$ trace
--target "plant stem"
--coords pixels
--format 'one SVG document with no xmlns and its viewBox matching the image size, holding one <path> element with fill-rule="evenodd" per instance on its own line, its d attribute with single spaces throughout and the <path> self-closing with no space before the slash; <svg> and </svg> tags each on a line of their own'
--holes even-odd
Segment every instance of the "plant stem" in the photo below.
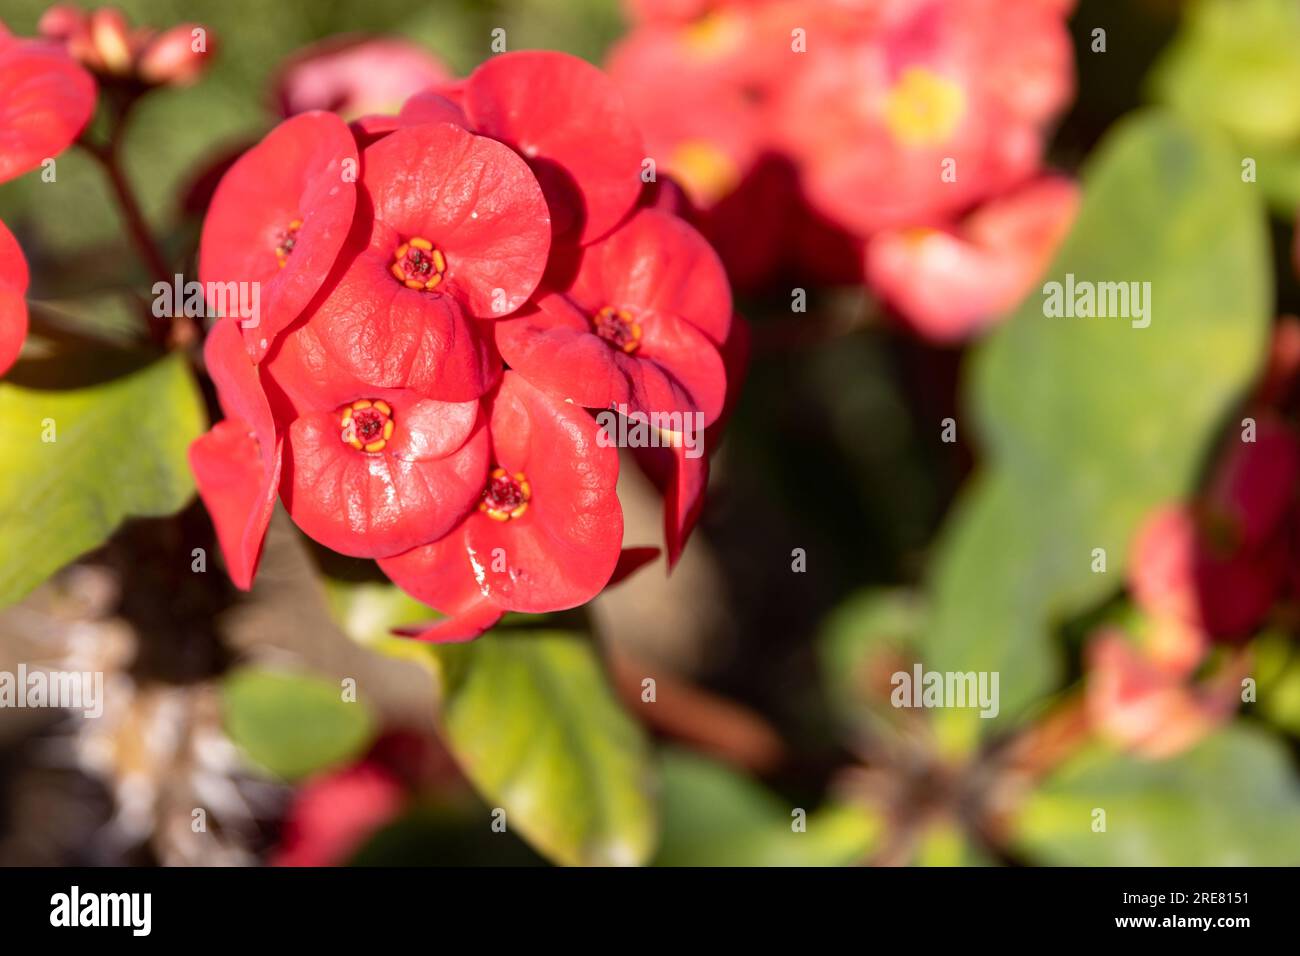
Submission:
<svg viewBox="0 0 1300 956">
<path fill-rule="evenodd" d="M 100 145 L 84 135 L 77 141 L 103 168 L 135 249 L 153 281 L 171 284 L 173 280 L 167 261 L 149 226 L 136 195 L 126 175 L 120 159 L 120 147 L 134 100 L 128 99 L 111 109 L 112 117 L 107 142 Z M 154 316 L 151 310 L 145 310 L 145 318 L 150 338 L 160 347 L 184 346 L 201 339 L 201 333 L 184 313 L 169 318 Z"/>
<path fill-rule="evenodd" d="M 138 253 L 155 281 L 162 281 L 170 284 L 172 280 L 166 261 L 153 237 L 139 204 L 117 158 L 116 143 L 98 155 L 109 179 L 114 195 L 126 222 L 127 228 Z"/>
</svg>

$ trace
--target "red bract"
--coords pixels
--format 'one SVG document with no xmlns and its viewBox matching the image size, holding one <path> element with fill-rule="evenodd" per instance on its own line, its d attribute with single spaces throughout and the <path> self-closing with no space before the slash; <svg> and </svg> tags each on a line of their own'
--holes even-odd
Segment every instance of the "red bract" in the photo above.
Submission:
<svg viewBox="0 0 1300 956">
<path fill-rule="evenodd" d="M 373 213 L 367 249 L 352 268 L 368 265 L 374 284 L 383 281 L 385 294 L 417 281 L 423 284 L 412 301 L 433 301 L 448 295 L 475 317 L 496 318 L 516 311 L 530 296 L 544 272 L 550 243 L 550 226 L 546 206 L 536 179 L 515 153 L 496 142 L 445 122 L 399 130 L 366 149 L 363 185 Z M 420 236 L 435 248 L 417 248 Z"/>
<path fill-rule="evenodd" d="M 616 451 L 597 442 L 597 424 L 583 410 L 549 397 L 510 371 L 489 403 L 492 470 L 484 487 L 480 485 L 478 506 L 457 529 L 440 541 L 379 562 L 382 569 L 409 594 L 453 616 L 418 634 L 428 640 L 467 639 L 487 629 L 506 611 L 543 612 L 578 606 L 595 596 L 608 583 L 618 562 L 623 531 L 622 511 L 615 492 L 619 462 Z"/>
<path fill-rule="evenodd" d="M 518 149 L 535 172 L 548 202 L 556 236 L 590 243 L 610 231 L 636 203 L 642 183 L 640 176 L 644 153 L 640 138 L 628 117 L 619 93 L 599 69 L 575 57 L 550 51 L 524 51 L 494 57 L 475 69 L 464 89 L 462 105 L 473 129 Z"/>
<path fill-rule="evenodd" d="M 279 333 L 291 324 L 319 291 L 339 255 L 350 229 L 356 204 L 357 149 L 345 123 L 334 114 L 315 111 L 284 121 L 232 166 L 218 186 L 203 227 L 199 257 L 200 279 L 205 283 L 256 283 L 260 288 L 260 315 L 257 323 L 243 328 L 247 347 L 255 360 L 261 360 Z"/>
<path fill-rule="evenodd" d="M 674 444 L 667 448 L 638 449 L 637 457 L 639 463 L 664 496 L 664 533 L 667 565 L 670 570 L 675 566 L 703 510 L 709 477 L 709 456 L 721 439 L 721 433 L 739 398 L 740 387 L 748 368 L 751 342 L 748 324 L 738 313 L 733 318 L 729 334 L 721 349 L 727 381 L 726 399 L 721 415 L 705 432 L 703 454 L 693 457 L 687 454 L 683 443 Z"/>
<path fill-rule="evenodd" d="M 38 166 L 46 159 L 54 157 L 74 142 L 93 112 L 96 95 L 95 84 L 90 75 L 60 50 L 49 44 L 16 39 L 0 23 L 0 183 L 12 179 Z"/>
<path fill-rule="evenodd" d="M 706 425 L 720 414 L 726 394 L 726 377 L 718 347 L 726 338 L 731 319 L 731 297 L 725 274 L 715 253 L 693 228 L 669 214 L 643 209 L 615 233 L 582 251 L 572 279 L 564 290 L 541 296 L 533 312 L 496 324 L 496 343 L 507 363 L 535 385 L 560 398 L 596 409 L 624 405 L 632 412 L 703 412 Z"/>
<path fill-rule="evenodd" d="M 206 365 L 216 387 L 226 418 L 190 446 L 189 458 L 200 496 L 211 515 L 232 581 L 243 590 L 251 587 L 278 491 L 281 471 L 282 442 L 256 370 L 245 349 L 235 318 L 226 318 L 216 324 L 205 342 Z"/>
<path fill-rule="evenodd" d="M 0 376 L 4 375 L 15 362 L 20 352 L 27 333 L 28 319 L 25 297 L 29 281 L 29 274 L 25 258 L 16 240 L 0 220 Z"/>
<path fill-rule="evenodd" d="M 287 387 L 299 397 L 296 407 L 276 401 L 276 408 L 288 424 L 281 494 L 292 519 L 311 537 L 335 551 L 363 558 L 396 554 L 445 535 L 472 506 L 487 473 L 487 438 L 476 401 L 453 403 L 432 400 L 409 388 L 371 386 L 339 375 L 308 385 L 310 363 L 322 353 L 295 333 L 285 339 L 286 348 L 298 350 L 299 357 L 273 357 L 267 369 L 269 387 Z M 306 377 L 295 386 L 291 381 L 299 370 Z"/>
</svg>

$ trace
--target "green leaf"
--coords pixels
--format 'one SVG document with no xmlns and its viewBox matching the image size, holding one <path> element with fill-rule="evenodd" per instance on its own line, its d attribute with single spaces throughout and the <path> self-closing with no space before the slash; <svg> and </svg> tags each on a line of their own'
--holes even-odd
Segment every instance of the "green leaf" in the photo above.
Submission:
<svg viewBox="0 0 1300 956">
<path fill-rule="evenodd" d="M 874 848 L 882 832 L 881 820 L 862 808 L 845 804 L 828 804 L 807 815 L 804 832 L 793 830 L 795 810 L 755 781 L 716 762 L 684 751 L 670 750 L 663 755 L 663 838 L 655 863 L 660 866 L 840 866 L 863 862 Z"/>
<path fill-rule="evenodd" d="M 1266 734 L 1242 724 L 1219 732 L 1185 754 L 1163 761 L 1147 761 L 1097 748 L 1078 755 L 1042 785 L 1021 810 L 1014 839 L 1020 851 L 1032 862 L 1070 865 L 1151 866 L 1294 866 L 1300 864 L 1300 790 L 1284 745 Z M 1105 810 L 1105 832 L 1093 832 L 1094 809 Z"/>
<path fill-rule="evenodd" d="M 646 739 L 615 698 L 589 639 L 579 634 L 555 631 L 497 630 L 471 643 L 430 648 L 440 667 L 442 695 L 441 727 L 463 770 L 491 806 L 505 808 L 508 825 L 552 860 L 567 865 L 634 865 L 646 862 L 653 849 L 656 829 L 655 780 Z"/>
<path fill-rule="evenodd" d="M 487 805 L 505 810 L 507 827 L 553 861 L 568 865 L 641 864 L 652 854 L 657 830 L 656 775 L 644 733 L 616 700 L 589 638 L 566 631 L 502 627 L 468 644 L 436 646 L 386 636 L 392 627 L 428 619 L 433 613 L 390 585 L 332 582 L 328 585 L 332 608 L 343 629 L 354 639 L 403 658 L 416 657 L 432 666 L 441 691 L 439 725 L 446 743 Z"/>
<path fill-rule="evenodd" d="M 1238 164 L 1247 157 L 1255 160 L 1257 182 L 1278 215 L 1290 220 L 1300 199 L 1300 7 L 1291 0 L 1202 0 L 1188 5 L 1181 29 L 1148 75 L 1148 86 L 1154 99 L 1177 110 L 1190 121 L 1211 124 L 1229 133 L 1239 146 Z"/>
<path fill-rule="evenodd" d="M 176 354 L 116 379 L 65 391 L 29 388 L 10 382 L 0 383 L 0 446 L 6 451 L 0 472 L 0 606 L 18 600 L 67 562 L 103 543 L 126 517 L 174 514 L 190 500 L 194 488 L 186 456 L 187 447 L 207 426 L 198 387 L 183 356 Z"/>
<path fill-rule="evenodd" d="M 349 762 L 360 755 L 372 741 L 376 731 L 374 717 L 362 701 L 344 701 L 340 687 L 326 681 L 305 675 L 248 668 L 232 672 L 221 684 L 225 731 L 257 765 L 286 780 L 296 780 Z"/>
<path fill-rule="evenodd" d="M 1016 721 L 1060 681 L 1061 663 L 1049 636 L 1054 625 L 1091 607 L 1121 585 L 1134 528 L 1151 508 L 1193 489 L 1201 461 L 1264 356 L 1272 308 L 1269 242 L 1258 192 L 1240 181 L 1238 157 L 1214 136 L 1153 111 L 1119 123 L 1084 172 L 1084 199 L 1078 220 L 1047 278 L 1100 282 L 1150 282 L 1150 325 L 1139 329 L 1127 318 L 1070 318 L 1045 316 L 1044 295 L 1037 292 L 976 352 L 970 391 L 985 449 L 984 470 L 968 488 L 946 528 L 932 573 L 933 618 L 921 643 L 925 664 L 940 671 L 997 671 L 1000 675 L 1001 711 L 997 719 L 981 720 L 974 709 L 939 711 L 936 720 L 947 747 L 969 747 L 981 732 Z M 1106 573 L 1093 573 L 1093 549 L 1106 551 Z"/>
<path fill-rule="evenodd" d="M 1188 4 L 1179 32 L 1153 69 L 1148 82 L 1155 97 L 1191 118 L 1208 119 L 1245 141 L 1272 144 L 1300 141 L 1300 6 L 1292 0 L 1202 0 Z"/>
</svg>

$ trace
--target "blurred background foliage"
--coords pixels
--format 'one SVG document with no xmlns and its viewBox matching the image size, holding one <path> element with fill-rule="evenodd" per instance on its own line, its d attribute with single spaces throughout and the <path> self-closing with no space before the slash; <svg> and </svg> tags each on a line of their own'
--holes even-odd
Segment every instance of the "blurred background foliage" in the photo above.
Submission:
<svg viewBox="0 0 1300 956">
<path fill-rule="evenodd" d="M 1285 0 L 1084 1 L 1073 18 L 1080 93 L 1053 142 L 1048 163 L 1083 175 L 1086 196 L 1078 227 L 1050 271 L 1152 279 L 1169 320 L 1133 337 L 1115 325 L 1044 324 L 1035 299 L 969 356 L 895 331 L 861 290 L 813 290 L 809 315 L 791 316 L 786 295 L 740 303 L 755 325 L 754 363 L 728 433 L 698 538 L 671 583 L 656 567 L 596 603 L 590 614 L 516 619 L 469 647 L 422 648 L 389 636 L 389 628 L 430 616 L 359 562 L 326 561 L 277 520 L 260 584 L 247 600 L 175 563 L 207 530 L 193 505 L 172 522 L 137 520 L 19 606 L 0 611 L 0 668 L 19 660 L 84 661 L 84 633 L 132 648 L 103 666 L 122 671 L 130 708 L 101 741 L 73 740 L 74 758 L 50 771 L 40 755 L 69 744 L 60 726 L 40 719 L 0 730 L 0 862 L 257 862 L 293 849 L 286 817 L 369 799 L 391 810 L 362 832 L 337 835 L 338 863 L 968 864 L 1300 863 L 1300 810 L 1294 768 L 1300 721 L 1300 666 L 1293 634 L 1279 628 L 1255 642 L 1261 704 L 1184 756 L 1154 762 L 1090 744 L 1041 779 L 1013 767 L 1013 735 L 1072 694 L 1085 624 L 1114 613 L 1133 527 L 1148 507 L 1196 487 L 1211 449 L 1261 365 L 1275 311 L 1300 309 L 1289 253 L 1300 179 L 1300 7 Z M 462 75 L 488 55 L 492 28 L 505 27 L 510 48 L 561 48 L 598 62 L 625 26 L 614 0 L 263 2 L 243 0 L 128 0 L 120 5 L 136 23 L 202 22 L 216 39 L 217 61 L 197 87 L 156 92 L 142 104 L 125 147 L 128 172 L 169 249 L 192 248 L 200 220 L 181 201 L 213 157 L 248 146 L 274 124 L 268 81 L 286 55 L 335 33 L 400 34 L 425 45 Z M 29 253 L 37 305 L 113 340 L 134 322 L 131 290 L 148 284 L 126 249 L 101 172 L 75 149 L 59 158 L 57 190 L 31 175 L 0 190 L 0 213 Z M 992 722 L 949 710 L 932 721 L 883 705 L 877 679 L 891 661 L 919 659 L 940 670 L 1002 670 L 1002 714 Z M 630 474 L 621 493 L 640 544 L 658 539 L 651 498 Z M 0 543 L 0 593 L 37 584 L 10 580 L 34 544 L 6 531 Z M 93 543 L 67 535 L 58 564 L 103 541 L 123 516 L 149 510 L 110 502 L 107 525 Z M 17 34 L 33 33 L 42 0 L 7 0 L 3 18 Z M 192 383 L 149 386 L 173 416 L 190 416 Z M 59 466 L 128 489 L 136 477 L 104 470 L 105 454 Z M 1240 155 L 1256 156 L 1272 219 L 1239 176 Z M 210 838 L 186 831 L 190 806 L 221 806 Z M 1114 563 L 1100 578 L 1077 555 L 1105 545 Z M 183 741 L 151 755 L 159 727 L 184 727 Z M 26 400 L 20 386 L 0 394 L 0 445 L 8 404 Z M 1094 807 L 1109 807 L 1109 836 L 1089 827 Z M 958 444 L 939 442 L 941 420 L 960 421 Z M 1090 52 L 1094 25 L 1107 27 L 1107 53 Z M 339 704 L 338 686 L 354 679 L 357 704 Z M 793 548 L 806 550 L 807 573 L 791 574 Z M 32 480 L 6 463 L 0 486 Z M 147 789 L 145 820 L 123 811 Z M 183 437 L 203 426 L 180 420 L 166 434 Z M 658 700 L 645 701 L 644 677 L 656 677 Z M 186 694 L 158 702 L 157 687 Z"/>
</svg>

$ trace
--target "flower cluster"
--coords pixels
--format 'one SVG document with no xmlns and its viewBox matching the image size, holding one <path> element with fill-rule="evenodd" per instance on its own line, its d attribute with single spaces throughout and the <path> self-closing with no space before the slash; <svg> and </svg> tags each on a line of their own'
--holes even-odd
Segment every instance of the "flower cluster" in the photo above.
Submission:
<svg viewBox="0 0 1300 956">
<path fill-rule="evenodd" d="M 735 337 L 729 286 L 717 255 L 693 228 L 665 211 L 642 207 L 642 145 L 615 89 L 597 68 L 565 54 L 521 51 L 492 58 L 465 80 L 434 85 L 409 98 L 396 115 L 363 115 L 349 126 L 333 112 L 307 111 L 284 121 L 229 169 L 215 192 L 201 237 L 199 271 L 206 288 L 256 282 L 262 304 L 256 322 L 221 317 L 207 337 L 206 359 L 227 417 L 192 446 L 191 463 L 236 584 L 250 587 L 276 498 L 306 535 L 341 554 L 374 559 L 404 590 L 448 615 L 419 636 L 442 641 L 476 637 L 508 611 L 541 612 L 578 606 L 602 591 L 620 564 L 624 521 L 616 490 L 619 460 L 588 409 L 696 417 L 707 426 L 723 415 Z M 674 448 L 665 520 L 670 561 L 675 559 L 699 510 L 705 465 Z"/>
<path fill-rule="evenodd" d="M 1072 224 L 1078 198 L 1074 183 L 1041 170 L 1044 134 L 1073 94 L 1072 52 L 1065 21 L 1071 0 L 676 0 L 670 4 L 628 0 L 635 28 L 613 51 L 607 65 L 648 138 L 649 153 L 680 184 L 699 224 L 720 252 L 734 281 L 748 287 L 796 272 L 824 282 L 867 283 L 906 323 L 930 339 L 955 340 L 972 334 L 1021 300 Z"/>
<path fill-rule="evenodd" d="M 94 79 L 62 50 L 50 43 L 16 38 L 0 22 L 0 184 L 31 171 L 67 148 L 78 137 L 94 110 L 96 95 Z M 0 375 L 4 375 L 15 362 L 27 334 L 28 320 L 25 298 L 29 279 L 26 262 L 18 243 L 6 226 L 0 221 Z"/>
<path fill-rule="evenodd" d="M 196 80 L 206 65 L 209 52 L 207 30 L 194 24 L 177 25 L 161 32 L 149 27 L 132 28 L 121 11 L 108 6 L 86 12 L 69 5 L 51 6 L 43 15 L 38 25 L 39 34 L 51 41 L 63 45 L 71 56 L 103 81 L 133 83 L 141 86 L 186 85 Z"/>
</svg>

